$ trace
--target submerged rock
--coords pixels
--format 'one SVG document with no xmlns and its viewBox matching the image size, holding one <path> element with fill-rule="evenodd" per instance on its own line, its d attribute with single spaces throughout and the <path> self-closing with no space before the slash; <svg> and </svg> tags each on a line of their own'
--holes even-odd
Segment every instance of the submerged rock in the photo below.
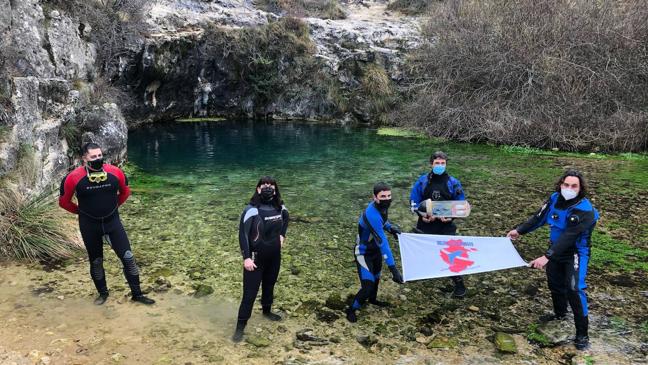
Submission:
<svg viewBox="0 0 648 365">
<path fill-rule="evenodd" d="M 271 343 L 271 341 L 267 338 L 257 335 L 251 335 L 246 337 L 246 342 L 256 347 L 268 347 Z"/>
<path fill-rule="evenodd" d="M 320 308 L 316 310 L 316 315 L 317 319 L 323 322 L 330 323 L 334 322 L 335 321 L 341 317 L 337 314 L 329 310 L 321 308 Z"/>
<path fill-rule="evenodd" d="M 197 298 L 203 297 L 212 294 L 214 291 L 213 287 L 209 285 L 205 284 L 198 284 L 194 286 L 195 291 L 194 296 Z"/>
<path fill-rule="evenodd" d="M 547 345 L 559 345 L 564 343 L 568 341 L 574 330 L 572 321 L 566 320 L 555 320 L 539 325 L 537 328 L 537 333 L 543 336 L 546 341 Z"/>
<path fill-rule="evenodd" d="M 501 332 L 496 332 L 494 342 L 498 351 L 505 353 L 517 353 L 517 347 L 514 338 L 509 334 Z"/>
<path fill-rule="evenodd" d="M 338 293 L 336 293 L 329 295 L 330 296 L 326 299 L 325 306 L 328 308 L 335 310 L 343 310 L 345 309 L 347 304 L 343 301 L 341 297 Z"/>
<path fill-rule="evenodd" d="M 453 338 L 437 337 L 432 340 L 432 341 L 428 343 L 427 348 L 430 349 L 451 349 L 456 348 L 458 344 L 456 339 Z"/>
<path fill-rule="evenodd" d="M 356 337 L 357 342 L 363 346 L 368 348 L 378 343 L 378 341 L 376 337 L 372 335 L 360 335 Z"/>
</svg>

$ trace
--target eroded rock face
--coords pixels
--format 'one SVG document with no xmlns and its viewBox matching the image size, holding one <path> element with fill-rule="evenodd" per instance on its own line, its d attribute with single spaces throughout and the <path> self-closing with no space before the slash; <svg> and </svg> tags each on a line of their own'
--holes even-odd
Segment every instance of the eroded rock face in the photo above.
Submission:
<svg viewBox="0 0 648 365">
<path fill-rule="evenodd" d="M 303 18 L 312 47 L 306 62 L 308 67 L 280 57 L 264 60 L 273 64 L 266 73 L 275 73 L 280 85 L 269 98 L 259 98 L 256 86 L 247 79 L 241 79 L 239 69 L 245 67 L 242 61 L 230 59 L 234 46 L 226 42 L 215 48 L 205 46 L 218 34 L 207 30 L 217 28 L 229 33 L 244 32 L 266 26 L 283 18 L 255 8 L 252 2 L 239 0 L 206 2 L 194 0 L 183 1 L 163 0 L 152 5 L 148 21 L 151 29 L 139 54 L 122 60 L 120 77 L 123 85 L 130 89 L 135 88 L 135 96 L 142 102 L 130 112 L 135 119 L 161 120 L 184 116 L 227 115 L 289 119 L 350 120 L 369 123 L 376 121 L 376 101 L 367 95 L 373 88 L 367 84 L 368 71 L 380 70 L 383 81 L 396 87 L 403 77 L 403 65 L 406 53 L 419 44 L 419 20 L 415 18 L 395 16 L 386 11 L 385 3 L 379 2 L 347 6 L 347 19 L 325 20 L 317 18 Z"/>
<path fill-rule="evenodd" d="M 6 67 L 0 71 L 4 94 L 0 100 L 2 108 L 2 135 L 0 139 L 0 176 L 9 175 L 19 167 L 29 165 L 34 167 L 33 177 L 29 179 L 8 179 L 6 183 L 17 185 L 21 190 L 35 194 L 56 185 L 78 158 L 74 153 L 80 146 L 68 146 L 70 130 L 65 130 L 65 126 L 74 126 L 76 133 L 84 132 L 83 138 L 74 142 L 93 140 L 102 145 L 111 161 L 125 159 L 127 133 L 125 120 L 116 104 L 106 104 L 99 106 L 88 105 L 87 98 L 79 98 L 79 90 L 74 90 L 75 85 L 90 85 L 95 76 L 95 46 L 85 41 L 79 32 L 88 27 L 80 27 L 77 21 L 56 10 L 44 15 L 40 2 L 36 0 L 10 1 L 0 0 L 0 43 Z"/>
</svg>

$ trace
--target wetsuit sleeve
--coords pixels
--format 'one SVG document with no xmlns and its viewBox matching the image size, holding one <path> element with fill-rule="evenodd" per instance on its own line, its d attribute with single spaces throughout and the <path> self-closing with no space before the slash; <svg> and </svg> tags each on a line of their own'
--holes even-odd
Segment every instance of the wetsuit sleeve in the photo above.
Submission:
<svg viewBox="0 0 648 365">
<path fill-rule="evenodd" d="M 552 203 L 552 198 L 550 197 L 545 201 L 540 209 L 524 223 L 518 226 L 516 229 L 520 234 L 524 234 L 529 233 L 541 227 L 546 223 L 549 210 Z"/>
<path fill-rule="evenodd" d="M 465 193 L 462 186 L 460 181 L 456 179 L 453 179 L 453 182 L 454 200 L 465 200 Z"/>
<path fill-rule="evenodd" d="M 128 180 L 127 178 L 121 169 L 117 169 L 118 173 L 117 175 L 119 183 L 118 205 L 120 206 L 127 200 L 131 193 L 130 189 L 128 185 Z"/>
<path fill-rule="evenodd" d="M 567 249 L 575 245 L 578 238 L 582 233 L 592 228 L 596 221 L 593 211 L 585 211 L 577 209 L 573 209 L 572 214 L 567 217 L 567 227 L 554 243 L 550 247 L 545 254 L 546 258 L 558 257 Z"/>
<path fill-rule="evenodd" d="M 383 221 L 378 212 L 374 211 L 369 211 L 366 213 L 368 222 L 371 226 L 372 231 L 377 235 L 376 239 L 379 240 L 378 244 L 383 258 L 388 266 L 394 266 L 395 264 L 394 258 L 390 248 L 388 240 L 384 232 L 383 225 Z"/>
<path fill-rule="evenodd" d="M 244 260 L 245 259 L 251 258 L 251 248 L 249 236 L 252 226 L 253 221 L 253 217 L 258 214 L 258 210 L 253 207 L 248 207 L 242 212 L 239 228 L 239 240 L 241 252 Z"/>
<path fill-rule="evenodd" d="M 61 182 L 60 189 L 59 206 L 64 209 L 74 214 L 78 214 L 78 206 L 72 201 L 72 197 L 74 196 L 76 181 L 69 173 Z"/>
<path fill-rule="evenodd" d="M 282 205 L 282 220 L 283 222 L 280 234 L 281 236 L 285 237 L 287 232 L 287 229 L 289 221 L 289 213 L 285 205 Z"/>
<path fill-rule="evenodd" d="M 411 209 L 413 213 L 417 209 L 418 205 L 423 199 L 423 194 L 426 180 L 420 177 L 414 184 L 411 190 L 410 197 Z"/>
</svg>

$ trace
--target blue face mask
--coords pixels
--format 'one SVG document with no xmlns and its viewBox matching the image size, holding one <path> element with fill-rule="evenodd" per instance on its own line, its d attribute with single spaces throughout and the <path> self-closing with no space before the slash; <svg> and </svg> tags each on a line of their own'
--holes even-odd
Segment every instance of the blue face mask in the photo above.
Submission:
<svg viewBox="0 0 648 365">
<path fill-rule="evenodd" d="M 440 175 L 444 173 L 446 168 L 444 165 L 434 165 L 432 171 L 435 175 Z"/>
</svg>

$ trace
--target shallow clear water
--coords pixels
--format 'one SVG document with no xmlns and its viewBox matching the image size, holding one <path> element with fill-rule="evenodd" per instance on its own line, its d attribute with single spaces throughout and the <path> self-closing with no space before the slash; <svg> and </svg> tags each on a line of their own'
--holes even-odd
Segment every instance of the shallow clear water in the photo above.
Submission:
<svg viewBox="0 0 648 365">
<path fill-rule="evenodd" d="M 321 292 L 347 290 L 350 294 L 357 283 L 351 250 L 354 245 L 358 215 L 371 199 L 371 189 L 376 180 L 392 184 L 394 201 L 390 210 L 390 220 L 408 231 L 417 221 L 408 209 L 409 191 L 414 181 L 429 169 L 428 158 L 433 151 L 441 149 L 449 154 L 448 171 L 461 180 L 473 209 L 470 217 L 458 223 L 460 235 L 500 236 L 528 217 L 551 191 L 556 178 L 568 167 L 580 168 L 588 175 L 593 201 L 604 217 L 595 236 L 593 265 L 604 267 L 614 252 L 622 252 L 637 243 L 626 238 L 645 234 L 646 223 L 639 215 L 630 217 L 617 215 L 619 205 L 629 203 L 618 190 L 639 191 L 631 205 L 635 209 L 644 209 L 647 159 L 558 154 L 474 144 L 461 144 L 422 138 L 408 138 L 378 135 L 375 129 L 355 128 L 303 123 L 269 123 L 224 121 L 207 123 L 174 123 L 150 125 L 132 132 L 129 137 L 129 159 L 137 167 L 128 172 L 134 194 L 122 210 L 129 234 L 151 278 L 165 272 L 198 278 L 185 283 L 189 288 L 201 284 L 211 285 L 217 293 L 233 298 L 239 297 L 241 259 L 238 246 L 238 224 L 240 214 L 252 194 L 258 178 L 267 174 L 276 177 L 291 218 L 282 265 L 282 285 L 278 286 L 278 300 L 288 308 L 309 299 L 320 299 Z M 524 258 L 530 260 L 543 251 L 546 244 L 546 232 L 524 238 L 517 246 Z M 638 251 L 635 267 L 641 267 L 648 252 Z M 392 248 L 398 257 L 398 245 L 392 241 Z M 612 232 L 611 236 L 597 236 L 605 231 Z M 424 284 L 411 284 L 427 290 Z"/>
</svg>

